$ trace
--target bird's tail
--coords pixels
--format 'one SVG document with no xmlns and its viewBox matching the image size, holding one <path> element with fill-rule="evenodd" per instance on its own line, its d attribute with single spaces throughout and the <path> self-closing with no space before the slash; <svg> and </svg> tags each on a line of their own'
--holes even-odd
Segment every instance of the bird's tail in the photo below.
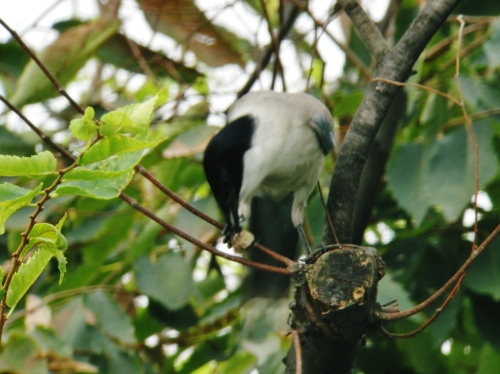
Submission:
<svg viewBox="0 0 500 374">
<path fill-rule="evenodd" d="M 254 197 L 252 201 L 251 215 L 249 222 L 249 229 L 254 235 L 257 242 L 289 258 L 293 259 L 297 259 L 298 237 L 298 233 L 291 220 L 290 214 L 293 197 L 289 196 L 280 202 L 276 202 L 268 198 Z M 282 275 L 254 269 L 250 269 L 244 280 L 244 287 L 246 295 L 250 297 L 289 297 L 290 277 Z M 284 266 L 256 249 L 254 249 L 249 252 L 249 257 L 253 260 L 268 264 L 279 266 Z"/>
</svg>

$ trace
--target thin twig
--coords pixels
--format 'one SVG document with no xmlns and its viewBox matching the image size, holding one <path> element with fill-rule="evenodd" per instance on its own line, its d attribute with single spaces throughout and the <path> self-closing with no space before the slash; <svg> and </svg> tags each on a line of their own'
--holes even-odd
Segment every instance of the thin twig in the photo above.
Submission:
<svg viewBox="0 0 500 374">
<path fill-rule="evenodd" d="M 373 81 L 378 81 L 390 84 L 401 87 L 413 87 L 428 91 L 434 93 L 447 99 L 457 106 L 460 106 L 460 102 L 455 98 L 450 95 L 428 86 L 420 84 L 414 83 L 405 83 L 383 78 L 374 78 Z"/>
<path fill-rule="evenodd" d="M 331 18 L 324 22 L 319 21 L 305 5 L 302 5 L 301 8 L 310 18 L 314 23 L 316 27 L 320 27 L 330 39 L 336 45 L 345 53 L 346 59 L 350 62 L 355 66 L 359 68 L 361 75 L 367 80 L 372 80 L 372 74 L 370 70 L 354 52 L 350 49 L 342 42 L 337 39 L 327 28 L 328 24 L 335 18 Z M 296 5 L 301 4 L 298 0 L 292 0 Z M 337 14 L 333 15 L 336 16 Z"/>
<path fill-rule="evenodd" d="M 20 45 L 24 50 L 28 52 L 30 56 L 40 68 L 51 82 L 56 88 L 62 96 L 64 96 L 75 109 L 82 114 L 84 114 L 84 109 L 73 100 L 57 80 L 48 70 L 45 66 L 31 50 L 24 42 L 18 34 L 12 29 L 0 18 L 0 23 L 13 37 Z"/>
<path fill-rule="evenodd" d="M 248 259 L 228 254 L 217 249 L 193 237 L 163 220 L 158 217 L 153 213 L 139 204 L 139 203 L 122 192 L 119 196 L 122 199 L 135 209 L 138 210 L 161 225 L 168 230 L 190 242 L 195 245 L 223 258 L 248 266 L 264 270 L 287 275 L 291 274 L 291 269 L 262 264 Z M 74 161 L 75 157 L 58 145 L 53 142 L 47 135 L 42 132 L 15 107 L 6 99 L 0 95 L 0 100 L 4 102 L 7 105 L 27 123 L 30 128 L 39 130 L 36 132 L 45 142 L 58 151 L 70 160 Z M 287 259 L 287 265 L 296 263 L 291 260 Z"/>
<path fill-rule="evenodd" d="M 267 66 L 274 51 L 272 43 L 264 49 L 261 59 L 257 63 L 254 70 L 245 85 L 241 88 L 237 94 L 237 97 L 240 98 L 249 91 L 255 82 L 259 77 L 262 70 Z M 299 12 L 299 8 L 295 6 L 289 11 L 288 15 L 279 30 L 277 38 L 280 43 L 290 30 Z"/>
<path fill-rule="evenodd" d="M 445 50 L 450 47 L 450 46 L 455 40 L 455 36 L 451 35 L 444 39 L 427 50 L 425 56 L 424 60 L 426 63 L 431 61 L 441 54 Z M 487 21 L 482 21 L 471 25 L 465 28 L 464 29 L 462 34 L 463 36 L 481 29 L 491 23 L 491 20 L 485 20 Z"/>
<path fill-rule="evenodd" d="M 462 15 L 458 15 L 457 20 L 460 24 L 457 46 L 455 79 L 460 98 L 460 106 L 466 125 L 466 126 L 473 149 L 474 169 L 474 196 L 473 207 L 475 216 L 474 225 L 474 235 L 471 252 L 474 252 L 477 243 L 478 223 L 478 208 L 477 203 L 479 191 L 479 166 L 478 147 L 472 125 L 465 106 L 463 92 L 459 76 L 460 70 L 460 52 L 462 41 L 462 35 L 465 25 Z"/>
<path fill-rule="evenodd" d="M 326 204 L 319 180 L 318 179 L 317 185 L 320 197 L 320 199 L 324 209 L 328 223 L 336 244 L 340 244 L 334 226 L 327 208 Z"/>
<path fill-rule="evenodd" d="M 295 374 L 302 374 L 302 351 L 299 332 L 297 330 L 293 329 L 292 328 L 291 332 L 295 354 Z"/>
<path fill-rule="evenodd" d="M 396 313 L 392 313 L 376 312 L 377 316 L 380 320 L 387 321 L 395 320 L 405 318 L 415 314 L 425 309 L 433 302 L 440 297 L 452 287 L 462 276 L 473 262 L 500 232 L 500 223 L 488 237 L 484 240 L 482 244 L 476 248 L 473 252 L 460 268 L 442 287 L 426 300 L 418 305 L 405 311 Z"/>
<path fill-rule="evenodd" d="M 458 291 L 460 284 L 464 277 L 466 273 L 463 273 L 456 283 L 454 287 L 440 307 L 436 309 L 433 315 L 418 328 L 408 333 L 400 334 L 391 333 L 382 326 L 380 328 L 384 334 L 390 337 L 395 338 L 406 338 L 413 337 L 422 331 L 434 321 L 441 313 Z"/>
<path fill-rule="evenodd" d="M 243 265 L 258 269 L 286 275 L 290 275 L 292 271 L 288 268 L 283 268 L 264 264 L 251 260 L 245 258 L 232 255 L 218 250 L 214 247 L 205 243 L 181 230 L 157 216 L 153 213 L 141 205 L 134 199 L 123 193 L 120 193 L 119 197 L 135 209 L 139 211 L 146 216 L 158 223 L 163 227 L 180 237 L 190 242 L 195 245 L 208 251 L 213 254 L 231 261 L 239 263 Z"/>
<path fill-rule="evenodd" d="M 287 91 L 285 79 L 283 66 L 281 62 L 280 53 L 280 42 L 277 38 L 273 30 L 272 24 L 267 8 L 266 4 L 264 0 L 260 0 L 260 3 L 263 13 L 265 19 L 268 27 L 268 31 L 271 39 L 274 50 L 276 69 L 280 74 L 282 79 L 283 91 Z M 275 73 L 273 76 L 273 81 L 272 85 L 274 86 L 274 83 L 276 75 Z"/>
<path fill-rule="evenodd" d="M 458 35 L 458 45 L 455 60 L 455 78 L 459 94 L 460 100 L 455 99 L 451 96 L 426 86 L 416 85 L 418 87 L 433 92 L 446 98 L 461 108 L 463 117 L 465 121 L 470 140 L 472 144 L 474 153 L 474 174 L 475 178 L 474 191 L 474 200 L 473 205 L 475 214 L 474 227 L 474 237 L 472 245 L 470 257 L 455 274 L 444 286 L 425 301 L 415 307 L 403 312 L 393 313 L 380 313 L 379 316 L 385 315 L 389 320 L 403 318 L 417 313 L 430 305 L 435 300 L 442 295 L 454 284 L 454 287 L 440 308 L 438 308 L 432 317 L 427 320 L 424 324 L 414 331 L 406 334 L 402 334 L 397 337 L 406 337 L 413 336 L 427 327 L 447 305 L 451 299 L 456 293 L 465 275 L 467 269 L 475 258 L 480 254 L 485 247 L 496 235 L 500 229 L 500 225 L 492 232 L 479 248 L 477 248 L 478 218 L 478 209 L 477 204 L 479 189 L 479 170 L 478 147 L 472 127 L 471 122 L 465 107 L 463 92 L 460 82 L 459 76 L 460 68 L 460 52 L 463 32 L 465 25 L 462 15 L 458 15 L 457 20 L 460 24 Z M 377 81 L 382 79 L 373 79 Z"/>
<path fill-rule="evenodd" d="M 492 108 L 494 109 L 489 109 L 484 111 L 475 113 L 470 115 L 469 117 L 471 120 L 475 120 L 491 116 L 500 115 L 500 108 Z M 464 124 L 464 120 L 463 117 L 457 117 L 452 119 L 451 119 L 442 126 L 443 130 L 448 130 L 451 128 Z"/>
<path fill-rule="evenodd" d="M 193 214 L 199 217 L 219 229 L 223 229 L 224 225 L 221 223 L 215 220 L 184 200 L 178 195 L 174 192 L 165 186 L 152 174 L 140 165 L 136 165 L 135 169 L 158 188 L 158 189 L 164 193 L 187 210 Z M 296 262 L 260 244 L 256 244 L 255 247 L 261 251 L 265 253 L 274 259 L 288 266 L 295 264 Z"/>
</svg>

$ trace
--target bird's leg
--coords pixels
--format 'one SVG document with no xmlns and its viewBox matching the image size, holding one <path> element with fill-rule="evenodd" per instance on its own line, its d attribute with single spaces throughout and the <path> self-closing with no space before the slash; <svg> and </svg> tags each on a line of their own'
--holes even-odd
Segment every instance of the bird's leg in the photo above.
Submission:
<svg viewBox="0 0 500 374">
<path fill-rule="evenodd" d="M 303 228 L 302 224 L 298 224 L 296 228 L 305 246 L 306 251 L 307 255 L 311 253 L 311 249 L 309 244 L 305 233 Z"/>
</svg>

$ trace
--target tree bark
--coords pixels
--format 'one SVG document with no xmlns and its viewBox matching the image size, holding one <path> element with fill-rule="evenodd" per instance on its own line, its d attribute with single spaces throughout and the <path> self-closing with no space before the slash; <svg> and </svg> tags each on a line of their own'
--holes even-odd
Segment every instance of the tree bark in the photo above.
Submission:
<svg viewBox="0 0 500 374">
<path fill-rule="evenodd" d="M 363 341 L 364 332 L 376 322 L 375 317 L 377 283 L 384 273 L 383 265 L 373 249 L 346 245 L 354 242 L 354 226 L 355 216 L 360 217 L 359 210 L 367 207 L 357 206 L 363 171 L 370 154 L 374 140 L 398 90 L 396 86 L 376 81 L 371 83 L 355 116 L 341 147 L 332 177 L 327 205 L 328 212 L 332 218 L 340 243 L 346 243 L 326 251 L 315 252 L 308 259 L 306 264 L 296 271 L 297 285 L 292 310 L 291 327 L 299 332 L 302 355 L 302 373 L 350 373 Z M 388 49 L 380 33 L 375 33 L 370 21 L 355 0 L 339 0 L 345 11 L 349 15 L 377 62 L 377 66 L 374 76 L 396 81 L 403 82 L 410 76 L 413 66 L 427 44 L 461 0 L 429 0 L 400 40 L 392 49 Z M 285 360 L 287 373 L 296 373 L 295 347 L 291 347 Z M 334 239 L 329 227 L 325 224 L 324 243 L 333 243 Z M 356 241 L 360 241 L 361 229 L 358 225 L 356 229 Z M 362 278 L 356 278 L 358 271 L 364 267 L 365 271 Z M 343 264 L 342 269 L 334 265 Z M 337 252 L 339 257 L 330 254 Z M 323 278 L 322 283 L 316 278 Z M 317 296 L 330 295 L 324 298 Z"/>
</svg>

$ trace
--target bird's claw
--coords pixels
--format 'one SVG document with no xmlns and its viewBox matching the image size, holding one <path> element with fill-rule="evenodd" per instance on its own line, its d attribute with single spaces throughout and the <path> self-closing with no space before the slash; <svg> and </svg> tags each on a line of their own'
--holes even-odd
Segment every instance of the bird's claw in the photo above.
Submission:
<svg viewBox="0 0 500 374">
<path fill-rule="evenodd" d="M 223 242 L 225 244 L 230 248 L 233 246 L 233 240 L 234 235 L 242 231 L 242 227 L 232 227 L 226 224 L 222 230 Z"/>
</svg>

